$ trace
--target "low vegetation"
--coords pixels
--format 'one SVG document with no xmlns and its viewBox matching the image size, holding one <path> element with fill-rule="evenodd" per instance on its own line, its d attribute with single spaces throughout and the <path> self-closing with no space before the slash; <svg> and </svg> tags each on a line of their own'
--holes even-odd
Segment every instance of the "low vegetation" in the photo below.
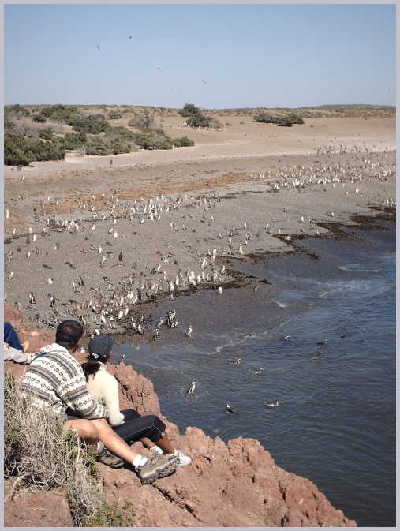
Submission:
<svg viewBox="0 0 400 531">
<path fill-rule="evenodd" d="M 118 526 L 129 527 L 134 525 L 134 513 L 131 504 L 120 506 L 106 503 L 102 490 L 102 485 L 96 471 L 94 450 L 80 441 L 74 433 L 64 431 L 62 421 L 45 411 L 34 407 L 19 393 L 17 383 L 12 374 L 7 374 L 5 378 L 4 391 L 4 410 L 5 414 L 4 425 L 4 474 L 6 479 L 14 478 L 13 488 L 10 497 L 15 496 L 19 489 L 41 490 L 62 489 L 66 494 L 74 524 L 78 526 Z"/>
<path fill-rule="evenodd" d="M 214 118 L 205 115 L 199 108 L 192 104 L 186 103 L 182 109 L 178 111 L 181 116 L 188 118 L 185 122 L 187 126 L 194 128 L 208 128 L 221 129 L 222 125 L 219 121 Z"/>
<path fill-rule="evenodd" d="M 186 136 L 175 138 L 168 136 L 163 129 L 155 127 L 154 113 L 150 114 L 147 110 L 135 114 L 135 118 L 131 119 L 128 124 L 131 128 L 120 126 L 113 126 L 107 121 L 122 118 L 122 111 L 111 110 L 107 116 L 100 112 L 89 113 L 85 107 L 69 106 L 59 104 L 35 107 L 30 110 L 22 106 L 16 105 L 5 107 L 5 139 L 4 156 L 6 165 L 28 165 L 33 161 L 62 160 L 65 156 L 65 151 L 79 149 L 89 155 L 114 155 L 136 151 L 140 149 L 152 150 L 191 146 L 195 143 Z M 161 115 L 166 110 L 160 108 Z"/>
<path fill-rule="evenodd" d="M 269 123 L 275 124 L 281 126 L 285 126 L 290 127 L 296 124 L 304 124 L 304 120 L 300 115 L 293 113 L 289 113 L 285 115 L 281 116 L 272 115 L 267 113 L 259 113 L 254 118 L 256 122 Z"/>
</svg>

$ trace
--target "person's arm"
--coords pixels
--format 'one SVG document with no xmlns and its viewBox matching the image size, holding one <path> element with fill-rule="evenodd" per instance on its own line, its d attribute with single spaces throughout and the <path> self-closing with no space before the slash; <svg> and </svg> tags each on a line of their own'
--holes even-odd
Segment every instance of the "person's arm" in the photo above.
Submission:
<svg viewBox="0 0 400 531">
<path fill-rule="evenodd" d="M 24 364 L 30 364 L 33 358 L 35 357 L 36 353 L 26 353 L 11 346 L 4 342 L 4 346 L 3 350 L 4 354 L 4 361 L 13 361 L 17 363 Z"/>
<path fill-rule="evenodd" d="M 108 411 L 103 405 L 98 402 L 96 398 L 89 394 L 83 371 L 78 363 L 77 365 L 75 375 L 67 381 L 61 384 L 58 389 L 58 394 L 67 407 L 75 411 L 84 418 L 88 419 L 103 418 L 108 418 Z"/>
<path fill-rule="evenodd" d="M 125 417 L 120 411 L 119 405 L 118 386 L 118 382 L 115 377 L 105 370 L 100 370 L 94 375 L 98 390 L 100 386 L 105 404 L 109 414 L 109 421 L 112 426 L 122 425 L 125 421 Z"/>
</svg>

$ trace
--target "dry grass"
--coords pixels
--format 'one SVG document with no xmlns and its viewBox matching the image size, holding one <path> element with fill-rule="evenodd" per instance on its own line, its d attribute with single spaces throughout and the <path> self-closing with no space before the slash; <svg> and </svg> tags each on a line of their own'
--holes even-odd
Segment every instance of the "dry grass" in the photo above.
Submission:
<svg viewBox="0 0 400 531">
<path fill-rule="evenodd" d="M 85 525 L 86 521 L 95 517 L 104 502 L 100 481 L 96 474 L 94 452 L 80 441 L 73 432 L 63 432 L 63 422 L 47 411 L 32 407 L 20 394 L 13 375 L 7 374 L 5 378 L 4 404 L 5 416 L 5 457 L 4 462 L 5 478 L 17 477 L 10 497 L 14 496 L 19 488 L 26 487 L 42 490 L 61 488 L 66 492 L 74 523 L 78 526 Z"/>
</svg>

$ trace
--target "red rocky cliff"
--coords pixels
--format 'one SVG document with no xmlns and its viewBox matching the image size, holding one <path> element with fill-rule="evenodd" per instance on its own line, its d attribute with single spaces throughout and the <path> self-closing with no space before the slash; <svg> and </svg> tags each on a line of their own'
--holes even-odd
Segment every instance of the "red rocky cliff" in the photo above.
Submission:
<svg viewBox="0 0 400 531">
<path fill-rule="evenodd" d="M 209 438 L 201 429 L 188 427 L 184 435 L 180 435 L 177 427 L 162 416 L 167 425 L 170 437 L 177 447 L 194 458 L 192 465 L 178 470 L 174 475 L 160 480 L 152 485 L 142 486 L 134 474 L 127 469 L 115 470 L 98 463 L 104 482 L 104 492 L 109 502 L 132 502 L 135 512 L 136 525 L 153 527 L 190 526 L 222 527 L 259 526 L 295 527 L 300 526 L 356 526 L 355 522 L 346 518 L 342 511 L 335 509 L 311 481 L 287 472 L 276 465 L 270 453 L 264 449 L 258 441 L 241 437 L 224 443 L 220 438 Z M 54 504 L 54 494 L 31 494 L 27 499 L 23 494 L 5 505 L 5 526 L 71 526 L 70 516 L 66 510 L 54 516 L 54 521 L 43 521 L 40 515 L 48 499 L 49 507 Z M 160 415 L 159 402 L 151 382 L 124 364 L 110 367 L 120 383 L 121 408 L 133 407 L 142 413 L 154 413 Z M 22 340 L 32 340 L 32 350 L 52 341 L 52 334 L 47 331 L 32 336 L 32 328 L 17 311 L 6 309 L 5 315 L 16 327 Z M 6 369 L 20 374 L 23 369 L 7 361 Z M 35 502 L 39 508 L 35 522 Z M 29 510 L 29 523 L 23 519 Z M 136 443 L 137 447 L 144 451 L 140 443 Z M 24 503 L 31 504 L 24 511 Z"/>
</svg>

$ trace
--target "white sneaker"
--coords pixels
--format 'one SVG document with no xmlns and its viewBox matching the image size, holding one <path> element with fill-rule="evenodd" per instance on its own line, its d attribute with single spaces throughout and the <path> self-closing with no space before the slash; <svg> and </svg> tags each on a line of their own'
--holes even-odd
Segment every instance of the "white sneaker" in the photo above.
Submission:
<svg viewBox="0 0 400 531">
<path fill-rule="evenodd" d="M 177 456 L 178 458 L 177 468 L 178 467 L 184 467 L 189 465 L 192 463 L 192 459 L 191 458 L 180 451 L 178 450 L 176 450 L 173 455 Z"/>
<path fill-rule="evenodd" d="M 162 455 L 163 454 L 163 450 L 157 446 L 152 446 L 151 448 L 150 446 L 150 451 L 156 454 Z"/>
</svg>

